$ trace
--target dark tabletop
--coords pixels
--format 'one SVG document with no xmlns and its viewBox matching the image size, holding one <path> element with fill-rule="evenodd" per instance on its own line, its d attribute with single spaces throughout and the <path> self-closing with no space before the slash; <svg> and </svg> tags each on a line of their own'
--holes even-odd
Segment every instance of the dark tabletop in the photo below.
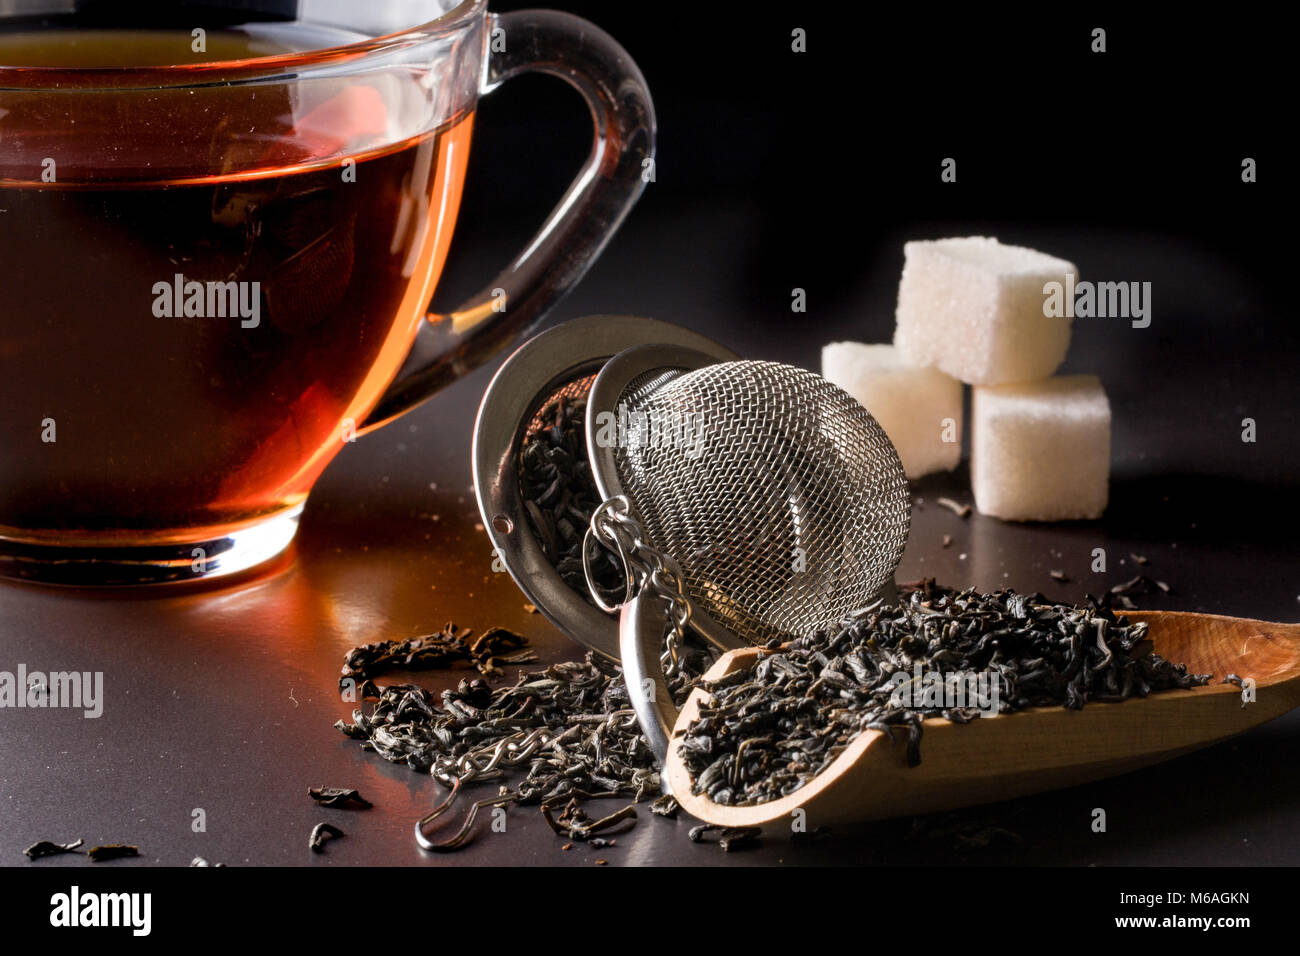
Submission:
<svg viewBox="0 0 1300 956">
<path fill-rule="evenodd" d="M 0 661 L 7 667 L 104 671 L 106 704 L 96 721 L 67 710 L 0 712 L 0 861 L 21 864 L 20 849 L 38 839 L 137 843 L 149 863 L 185 865 L 196 855 L 231 864 L 347 865 L 640 864 L 862 863 L 1275 864 L 1300 862 L 1300 714 L 1294 713 L 1232 741 L 1123 777 L 959 814 L 961 826 L 990 822 L 1019 838 L 984 850 L 960 852 L 935 821 L 878 823 L 802 846 L 770 834 L 756 851 L 731 855 L 687 840 L 688 820 L 666 821 L 645 812 L 613 848 L 564 850 L 534 808 L 510 809 L 506 834 L 486 832 L 460 854 L 431 858 L 414 846 L 410 825 L 441 793 L 430 779 L 362 752 L 332 727 L 351 710 L 335 693 L 342 657 L 355 644 L 432 632 L 450 620 L 471 628 L 505 625 L 530 637 L 545 663 L 574 658 L 580 650 L 534 613 L 506 574 L 495 574 L 470 484 L 469 446 L 474 410 L 493 369 L 485 367 L 399 421 L 344 450 L 319 481 L 288 559 L 249 580 L 205 589 L 111 592 L 0 583 Z M 934 503 L 938 496 L 971 501 L 966 468 L 916 483 L 914 525 L 898 579 L 932 576 L 952 586 L 1004 587 L 1078 601 L 1138 572 L 1130 552 L 1149 558 L 1145 571 L 1173 588 L 1143 605 L 1293 621 L 1300 610 L 1295 541 L 1296 410 L 1294 338 L 1256 342 L 1245 316 L 1264 306 L 1212 255 L 1190 266 L 1182 245 L 1003 224 L 1002 236 L 1087 262 L 1098 250 L 1164 289 L 1164 308 L 1149 331 L 1079 322 L 1066 371 L 1097 371 L 1110 393 L 1114 415 L 1112 505 L 1102 521 L 1055 525 L 1010 524 L 975 515 L 964 520 Z M 762 230 L 741 204 L 663 214 L 648 203 L 555 319 L 595 312 L 637 312 L 690 325 L 749 355 L 817 367 L 819 344 L 832 338 L 888 339 L 902 235 L 880 240 L 895 252 L 867 264 L 838 307 L 790 319 L 783 301 L 755 306 L 745 288 Z M 318 811 L 304 791 L 320 784 L 356 787 L 377 806 L 365 812 Z M 321 819 L 340 821 L 348 836 L 320 857 L 307 851 L 306 834 Z M 461 272 L 505 256 L 506 247 L 470 233 Z M 1231 327 L 1233 308 L 1241 319 L 1216 352 L 1186 339 Z M 1259 442 L 1243 446 L 1238 421 L 1247 413 L 1258 419 Z M 419 675 L 431 687 L 444 688 L 466 674 L 462 671 Z M 1109 832 L 1096 835 L 1088 825 L 1097 806 L 1107 810 Z M 1089 571 L 1095 547 L 1108 550 L 1108 574 Z M 207 829 L 191 826 L 201 807 Z M 1215 322 L 1192 322 L 1209 309 Z"/>
</svg>

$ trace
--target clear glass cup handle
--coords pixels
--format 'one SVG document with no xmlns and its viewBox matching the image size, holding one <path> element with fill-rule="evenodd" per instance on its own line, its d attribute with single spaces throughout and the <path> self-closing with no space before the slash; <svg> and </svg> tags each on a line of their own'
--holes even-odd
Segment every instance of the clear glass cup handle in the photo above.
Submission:
<svg viewBox="0 0 1300 956">
<path fill-rule="evenodd" d="M 574 15 L 548 10 L 528 10 L 487 17 L 488 56 L 479 93 L 487 94 L 509 79 L 524 72 L 542 72 L 563 78 L 581 93 L 591 110 L 594 132 L 591 153 L 574 182 L 522 253 L 478 293 L 448 315 L 430 314 L 399 374 L 361 427 L 370 431 L 406 411 L 491 357 L 555 305 L 586 273 L 642 192 L 654 157 L 655 119 L 650 93 L 637 66 L 616 41 L 598 27 Z"/>
</svg>

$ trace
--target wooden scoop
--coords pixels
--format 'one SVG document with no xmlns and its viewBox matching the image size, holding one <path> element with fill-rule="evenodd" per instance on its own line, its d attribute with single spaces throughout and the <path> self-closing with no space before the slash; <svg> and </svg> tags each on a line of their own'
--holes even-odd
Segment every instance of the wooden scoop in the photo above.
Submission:
<svg viewBox="0 0 1300 956">
<path fill-rule="evenodd" d="M 1147 622 L 1157 653 L 1170 661 L 1186 664 L 1189 672 L 1214 675 L 1207 686 L 1165 691 L 1116 703 L 1088 703 L 1082 710 L 1042 707 L 977 719 L 963 726 L 937 717 L 924 720 L 920 766 L 908 767 L 902 737 L 895 743 L 880 731 L 864 731 L 818 776 L 785 798 L 753 806 L 724 806 L 691 791 L 691 780 L 678 754 L 677 740 L 696 716 L 706 692 L 695 690 L 676 721 L 665 770 L 671 790 L 686 812 L 708 823 L 734 827 L 790 822 L 794 810 L 805 810 L 808 828 L 920 814 L 1007 799 L 1112 776 L 1174 757 L 1241 733 L 1300 706 L 1300 626 L 1185 612 L 1133 611 L 1122 616 Z M 725 653 L 704 676 L 709 681 L 755 664 L 764 651 L 749 647 Z M 1229 674 L 1255 679 L 1256 702 L 1244 703 L 1238 686 L 1218 683 Z"/>
</svg>

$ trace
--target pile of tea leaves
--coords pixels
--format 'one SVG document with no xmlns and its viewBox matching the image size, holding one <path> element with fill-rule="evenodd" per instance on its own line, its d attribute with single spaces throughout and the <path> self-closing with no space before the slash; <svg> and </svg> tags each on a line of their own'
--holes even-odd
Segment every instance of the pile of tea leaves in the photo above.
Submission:
<svg viewBox="0 0 1300 956">
<path fill-rule="evenodd" d="M 361 707 L 353 711 L 352 722 L 338 721 L 335 727 L 384 759 L 430 775 L 447 786 L 453 778 L 465 777 L 465 785 L 493 782 L 479 805 L 537 805 L 554 832 L 569 840 L 593 841 L 614 828 L 635 826 L 636 813 L 631 804 L 605 818 L 590 819 L 580 807 L 588 800 L 623 796 L 635 803 L 660 796 L 660 778 L 654 755 L 641 731 L 618 669 L 604 668 L 589 653 L 583 661 L 569 661 L 519 675 L 514 684 L 494 688 L 485 678 L 462 679 L 456 688 L 437 694 L 415 684 L 379 685 L 365 678 L 356 690 Z M 708 661 L 702 654 L 684 654 L 682 676 L 670 683 L 675 697 L 682 701 Z M 449 820 L 444 833 L 454 850 L 465 844 L 474 818 L 466 816 L 460 833 Z M 671 816 L 677 805 L 670 799 L 656 799 L 652 812 Z M 357 671 L 355 651 L 344 666 L 344 678 Z M 382 649 L 370 644 L 366 657 L 390 658 Z M 466 778 L 466 768 L 479 768 Z"/>
<path fill-rule="evenodd" d="M 678 743 L 694 789 L 723 805 L 751 805 L 790 795 L 820 772 L 864 730 L 907 734 L 907 761 L 914 766 L 920 763 L 923 719 L 939 716 L 958 723 L 969 722 L 994 703 L 999 714 L 1050 704 L 1077 709 L 1092 701 L 1118 701 L 1163 690 L 1205 685 L 1211 676 L 1194 674 L 1154 653 L 1145 622 L 1127 623 L 1096 601 L 1080 607 L 1050 603 L 1039 594 L 1022 595 L 1006 589 L 990 593 L 944 589 L 928 579 L 900 589 L 899 603 L 875 608 L 852 619 L 836 630 L 797 640 L 777 651 L 777 644 L 754 667 L 702 685 L 713 697 Z M 989 695 L 956 706 L 942 694 L 932 701 L 894 693 L 920 673 L 983 675 Z"/>
<path fill-rule="evenodd" d="M 521 447 L 519 464 L 521 491 L 529 525 L 544 554 L 570 588 L 592 604 L 582 563 L 583 540 L 593 513 L 602 500 L 588 462 L 585 429 L 586 397 L 562 392 L 544 405 L 534 418 L 535 424 Z M 606 603 L 614 603 L 622 599 L 626 580 L 622 565 L 615 553 L 601 548 L 594 549 L 590 559 L 592 578 Z"/>
</svg>

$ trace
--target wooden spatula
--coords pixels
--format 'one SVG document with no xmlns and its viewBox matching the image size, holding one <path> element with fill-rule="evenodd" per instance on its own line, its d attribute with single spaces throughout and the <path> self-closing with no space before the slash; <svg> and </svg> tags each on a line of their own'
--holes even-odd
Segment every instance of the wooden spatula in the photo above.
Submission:
<svg viewBox="0 0 1300 956">
<path fill-rule="evenodd" d="M 1123 616 L 1149 622 L 1149 635 L 1162 658 L 1187 665 L 1189 672 L 1214 674 L 1208 686 L 1157 693 L 1116 703 L 1089 703 L 1081 710 L 1043 707 L 955 724 L 940 718 L 925 719 L 919 767 L 907 767 L 904 744 L 876 731 L 864 731 L 817 777 L 785 798 L 754 806 L 724 806 L 691 791 L 690 778 L 677 753 L 676 740 L 695 717 L 705 692 L 696 689 L 682 710 L 669 743 L 666 773 L 672 791 L 686 812 L 708 823 L 737 827 L 790 821 L 795 810 L 803 809 L 808 827 L 920 814 L 1006 799 L 1116 775 L 1201 748 L 1245 731 L 1300 706 L 1300 625 L 1181 612 L 1131 611 Z M 745 647 L 723 655 L 704 677 L 710 681 L 754 664 L 764 651 Z M 1228 673 L 1254 679 L 1256 700 L 1246 704 L 1238 686 L 1219 683 Z"/>
</svg>

